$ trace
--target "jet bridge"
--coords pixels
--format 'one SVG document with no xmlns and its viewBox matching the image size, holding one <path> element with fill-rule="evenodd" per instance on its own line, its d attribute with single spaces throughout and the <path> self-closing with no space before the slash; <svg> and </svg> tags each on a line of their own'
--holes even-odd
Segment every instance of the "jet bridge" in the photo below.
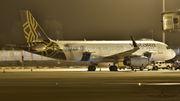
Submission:
<svg viewBox="0 0 180 101">
<path fill-rule="evenodd" d="M 161 12 L 162 30 L 166 32 L 176 32 L 180 31 L 180 9 L 176 11 L 169 11 Z"/>
</svg>

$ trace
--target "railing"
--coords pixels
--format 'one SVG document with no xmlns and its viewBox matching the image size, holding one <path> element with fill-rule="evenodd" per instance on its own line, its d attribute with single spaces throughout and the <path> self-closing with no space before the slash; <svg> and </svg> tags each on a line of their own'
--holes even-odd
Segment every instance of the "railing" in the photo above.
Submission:
<svg viewBox="0 0 180 101">
<path fill-rule="evenodd" d="M 10 61 L 17 60 L 21 61 L 22 59 L 22 55 L 24 58 L 24 60 L 30 60 L 28 61 L 37 60 L 54 60 L 54 59 L 42 56 L 35 54 L 30 53 L 22 50 L 23 51 L 19 50 L 0 50 L 0 61 Z"/>
</svg>

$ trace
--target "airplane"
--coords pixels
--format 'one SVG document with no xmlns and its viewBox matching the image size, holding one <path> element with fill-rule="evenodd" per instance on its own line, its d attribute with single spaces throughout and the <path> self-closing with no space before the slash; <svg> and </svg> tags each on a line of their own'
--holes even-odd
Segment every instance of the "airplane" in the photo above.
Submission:
<svg viewBox="0 0 180 101">
<path fill-rule="evenodd" d="M 117 71 L 117 67 L 116 65 L 119 61 L 123 61 L 124 65 L 132 66 L 130 67 L 132 68 L 137 67 L 141 67 L 142 68 L 146 66 L 152 61 L 164 60 L 168 60 L 174 58 L 175 56 L 175 52 L 171 49 L 164 43 L 156 41 L 150 40 L 141 40 L 135 41 L 135 40 L 131 35 L 131 41 L 85 41 L 87 40 L 81 41 L 56 41 L 49 38 L 32 15 L 28 10 L 20 10 L 21 19 L 23 24 L 23 29 L 25 36 L 27 42 L 19 44 L 16 45 L 16 47 L 32 53 L 33 53 L 48 57 L 65 61 L 85 62 L 89 62 L 90 64 L 88 67 L 88 71 L 95 71 L 98 63 L 107 62 L 113 62 L 113 65 L 110 65 L 109 70 L 112 71 Z"/>
</svg>

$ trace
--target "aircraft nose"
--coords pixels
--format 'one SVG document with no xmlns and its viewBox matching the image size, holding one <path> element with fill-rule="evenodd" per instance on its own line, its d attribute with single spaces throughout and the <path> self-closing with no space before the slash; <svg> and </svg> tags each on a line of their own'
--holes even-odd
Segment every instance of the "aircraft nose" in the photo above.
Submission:
<svg viewBox="0 0 180 101">
<path fill-rule="evenodd" d="M 176 52 L 175 54 L 174 50 L 170 50 L 172 51 L 171 54 L 171 55 L 173 59 L 176 55 Z"/>
</svg>

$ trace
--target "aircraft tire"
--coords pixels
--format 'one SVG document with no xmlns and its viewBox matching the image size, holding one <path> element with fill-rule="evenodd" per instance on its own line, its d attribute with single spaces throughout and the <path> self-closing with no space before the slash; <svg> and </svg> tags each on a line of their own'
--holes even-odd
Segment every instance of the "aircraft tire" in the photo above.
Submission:
<svg viewBox="0 0 180 101">
<path fill-rule="evenodd" d="M 143 69 L 144 68 L 140 67 L 140 71 L 143 71 Z"/>
<path fill-rule="evenodd" d="M 110 65 L 109 70 L 112 71 L 112 66 L 111 67 Z"/>
<path fill-rule="evenodd" d="M 131 67 L 131 70 L 134 71 L 134 69 L 135 68 Z"/>
<path fill-rule="evenodd" d="M 113 66 L 113 71 L 117 71 L 117 66 Z"/>
<path fill-rule="evenodd" d="M 96 69 L 96 67 L 94 66 L 89 66 L 88 69 L 88 71 L 95 71 Z"/>
<path fill-rule="evenodd" d="M 159 70 L 158 69 L 157 65 L 156 67 L 154 67 L 155 70 Z"/>
<path fill-rule="evenodd" d="M 111 71 L 117 71 L 117 66 L 110 66 L 109 69 Z"/>
</svg>

